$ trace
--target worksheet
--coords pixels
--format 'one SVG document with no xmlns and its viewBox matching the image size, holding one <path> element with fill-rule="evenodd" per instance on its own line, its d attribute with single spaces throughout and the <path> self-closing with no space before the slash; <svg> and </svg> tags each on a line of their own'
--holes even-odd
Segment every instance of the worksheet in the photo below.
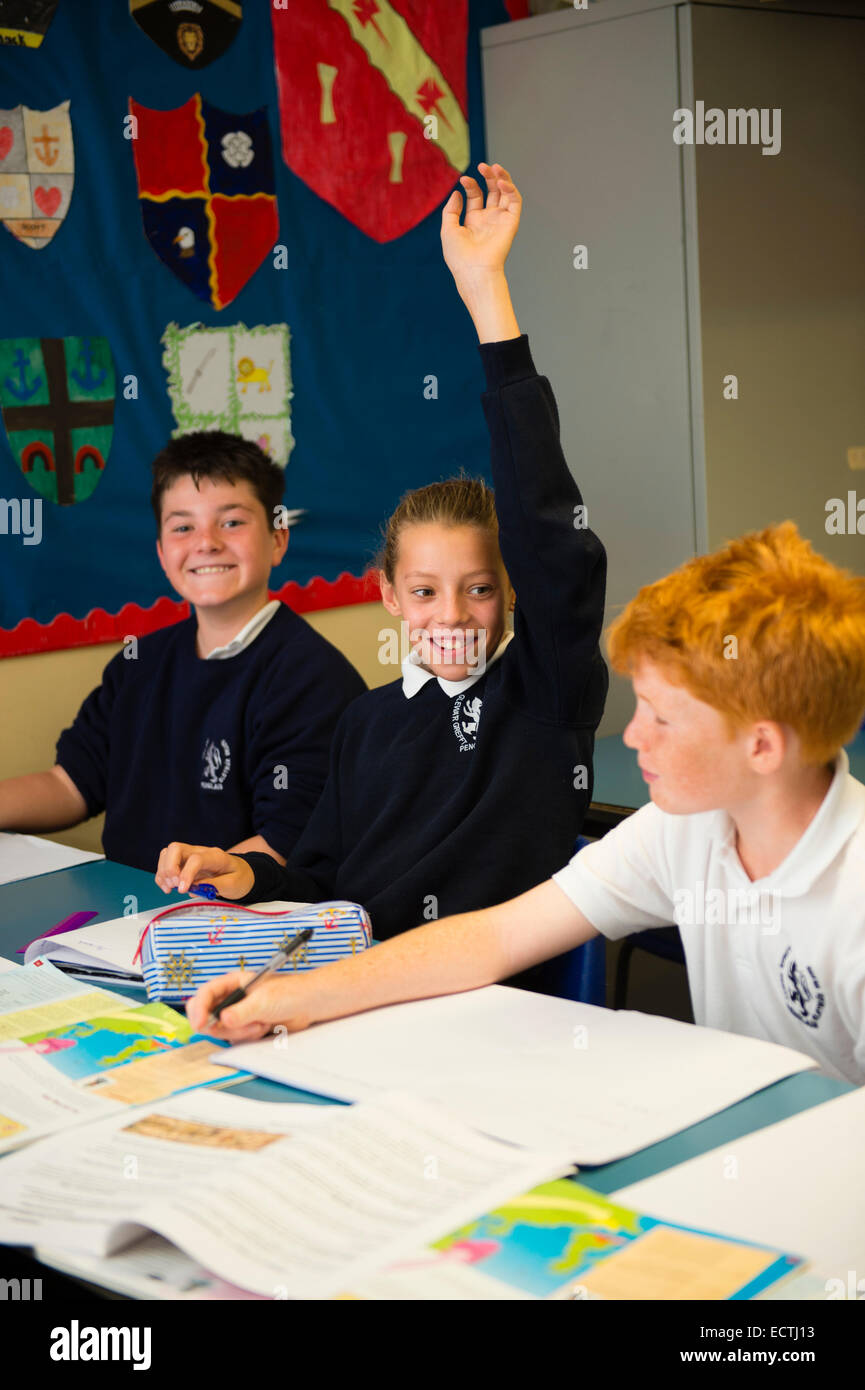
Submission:
<svg viewBox="0 0 865 1390">
<path fill-rule="evenodd" d="M 537 1147 L 565 1147 L 575 1163 L 602 1164 L 623 1157 L 686 1128 L 782 1078 L 817 1065 L 810 1057 L 774 1044 L 635 1012 L 615 1011 L 502 986 L 387 1007 L 236 1047 L 212 1059 L 309 1091 L 349 1101 L 371 1098 L 393 1088 L 442 1105 L 472 1127 L 510 1142 Z"/>
<path fill-rule="evenodd" d="M 153 1230 L 230 1284 L 276 1299 L 336 1297 L 372 1272 L 540 1182 L 566 1174 L 571 1166 L 563 1153 L 525 1151 L 476 1134 L 441 1110 L 398 1095 L 385 1095 L 372 1105 L 311 1107 L 258 1103 L 224 1095 L 198 1094 L 172 1100 L 47 1140 L 4 1162 L 0 1210 L 0 1241 L 111 1255 Z"/>
</svg>

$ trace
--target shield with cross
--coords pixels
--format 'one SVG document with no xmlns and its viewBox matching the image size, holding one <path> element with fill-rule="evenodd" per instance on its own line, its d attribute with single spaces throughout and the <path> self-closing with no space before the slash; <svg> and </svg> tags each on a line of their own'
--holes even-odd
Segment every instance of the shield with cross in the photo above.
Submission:
<svg viewBox="0 0 865 1390">
<path fill-rule="evenodd" d="M 109 342 L 102 337 L 68 337 L 64 338 L 24 338 L 0 340 L 0 406 L 12 451 L 27 482 L 42 496 L 63 506 L 82 501 L 92 494 L 106 465 L 113 435 L 115 374 Z"/>
<path fill-rule="evenodd" d="M 288 167 L 375 241 L 386 242 L 404 234 L 439 205 L 469 162 L 466 62 L 468 23 L 467 0 L 430 4 L 428 0 L 292 0 L 288 7 L 271 7 L 283 154 Z"/>
<path fill-rule="evenodd" d="M 35 250 L 48 245 L 67 215 L 74 182 L 74 157 L 72 129 L 69 111 L 70 104 L 68 99 L 51 110 L 40 111 L 21 105 L 12 109 L 0 110 L 0 219 L 16 239 Z"/>
</svg>

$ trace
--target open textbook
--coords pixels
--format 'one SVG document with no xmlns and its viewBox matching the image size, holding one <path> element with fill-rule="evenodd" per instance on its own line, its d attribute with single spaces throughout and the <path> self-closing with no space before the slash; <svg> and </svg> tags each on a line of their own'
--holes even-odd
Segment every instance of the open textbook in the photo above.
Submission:
<svg viewBox="0 0 865 1390">
<path fill-rule="evenodd" d="M 332 1297 L 359 1279 L 525 1189 L 568 1172 L 571 1165 L 562 1152 L 530 1152 L 478 1135 L 437 1108 L 405 1098 L 386 1096 L 370 1105 L 303 1107 L 255 1102 L 218 1093 L 198 1092 L 102 1120 L 49 1139 L 3 1161 L 0 1191 L 0 1241 L 102 1256 L 123 1249 L 151 1230 L 229 1283 L 272 1298 Z"/>
<path fill-rule="evenodd" d="M 598 1164 L 613 1161 L 672 1135 L 784 1077 L 817 1066 L 812 1058 L 775 1044 L 635 1012 L 615 1011 L 502 986 L 385 1007 L 290 1034 L 283 1033 L 212 1055 L 212 1060 L 345 1102 L 371 1099 L 385 1090 L 397 1090 L 446 1106 L 449 1112 L 483 1132 L 514 1143 L 566 1150 L 575 1163 Z"/>
<path fill-rule="evenodd" d="M 751 1297 L 800 1265 L 796 1256 L 646 1218 L 558 1175 L 570 1168 L 562 1154 L 530 1152 L 476 1134 L 438 1108 L 395 1094 L 355 1107 L 276 1105 L 202 1091 L 79 1129 L 62 1144 L 52 1138 L 5 1162 L 0 1209 L 0 1240 L 32 1244 L 48 1263 L 134 1297 L 193 1298 L 455 1298 L 466 1299 Z"/>
<path fill-rule="evenodd" d="M 230 1085 L 245 1074 L 232 1069 L 229 1075 L 210 1061 L 214 1040 L 194 1035 L 186 1018 L 163 1004 L 144 1004 L 71 980 L 44 960 L 0 974 L 0 1154 L 41 1136 L 192 1087 Z"/>
</svg>

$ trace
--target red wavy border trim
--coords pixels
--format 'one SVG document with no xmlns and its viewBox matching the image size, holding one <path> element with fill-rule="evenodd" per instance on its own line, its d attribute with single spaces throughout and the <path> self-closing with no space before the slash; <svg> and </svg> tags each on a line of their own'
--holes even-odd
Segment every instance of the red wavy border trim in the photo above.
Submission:
<svg viewBox="0 0 865 1390">
<path fill-rule="evenodd" d="M 121 641 L 127 636 L 142 636 L 188 617 L 190 609 L 187 603 L 162 597 L 147 609 L 132 603 L 124 605 L 115 615 L 95 608 L 83 619 L 76 619 L 65 613 L 59 613 L 49 624 L 41 624 L 31 618 L 23 619 L 13 630 L 0 630 L 0 657 L 15 656 Z M 296 612 L 301 613 L 376 601 L 381 595 L 374 571 L 360 577 L 343 572 L 334 582 L 315 577 L 304 586 L 292 581 L 270 595 L 281 600 Z"/>
</svg>

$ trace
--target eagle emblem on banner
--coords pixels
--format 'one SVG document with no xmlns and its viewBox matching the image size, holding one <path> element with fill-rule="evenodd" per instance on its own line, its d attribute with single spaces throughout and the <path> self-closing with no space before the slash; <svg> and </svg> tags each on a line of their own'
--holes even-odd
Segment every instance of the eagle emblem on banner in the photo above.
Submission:
<svg viewBox="0 0 865 1390">
<path fill-rule="evenodd" d="M 34 48 L 40 47 L 57 7 L 58 0 L 0 0 L 0 44 L 23 46 Z"/>
<path fill-rule="evenodd" d="M 39 111 L 22 106 L 0 111 L 0 218 L 8 230 L 19 240 L 33 249 L 41 249 L 49 243 L 67 215 L 74 182 L 74 156 L 72 130 L 69 109 L 70 104 L 67 100 L 51 110 Z"/>
<path fill-rule="evenodd" d="M 130 99 L 133 151 L 145 234 L 159 257 L 198 298 L 221 310 L 236 297 L 272 248 L 279 230 L 271 142 L 265 107 L 244 115 L 224 111 L 195 94 L 183 106 L 167 111 L 149 109 Z"/>
<path fill-rule="evenodd" d="M 285 466 L 293 446 L 289 403 L 293 394 L 289 358 L 289 331 L 286 324 L 262 325 L 249 328 L 242 324 L 212 328 L 197 324 L 183 329 L 171 322 L 163 333 L 164 363 L 168 376 L 168 389 L 177 426 L 175 436 L 199 430 L 225 430 L 256 442 L 279 466 Z"/>
<path fill-rule="evenodd" d="M 370 237 L 384 243 L 404 234 L 439 205 L 470 161 L 466 69 L 468 0 L 448 0 L 447 5 L 423 0 L 292 0 L 288 6 L 271 7 L 283 156 L 289 168 Z"/>
<path fill-rule="evenodd" d="M 235 0 L 130 0 L 130 13 L 137 25 L 170 57 L 183 67 L 202 68 L 221 56 L 234 40 L 242 19 L 242 6 Z"/>
<path fill-rule="evenodd" d="M 0 340 L 0 406 L 13 455 L 27 482 L 44 498 L 65 505 L 83 501 L 93 493 L 106 466 L 113 435 L 115 374 L 109 342 L 101 337 L 32 338 Z"/>
</svg>

